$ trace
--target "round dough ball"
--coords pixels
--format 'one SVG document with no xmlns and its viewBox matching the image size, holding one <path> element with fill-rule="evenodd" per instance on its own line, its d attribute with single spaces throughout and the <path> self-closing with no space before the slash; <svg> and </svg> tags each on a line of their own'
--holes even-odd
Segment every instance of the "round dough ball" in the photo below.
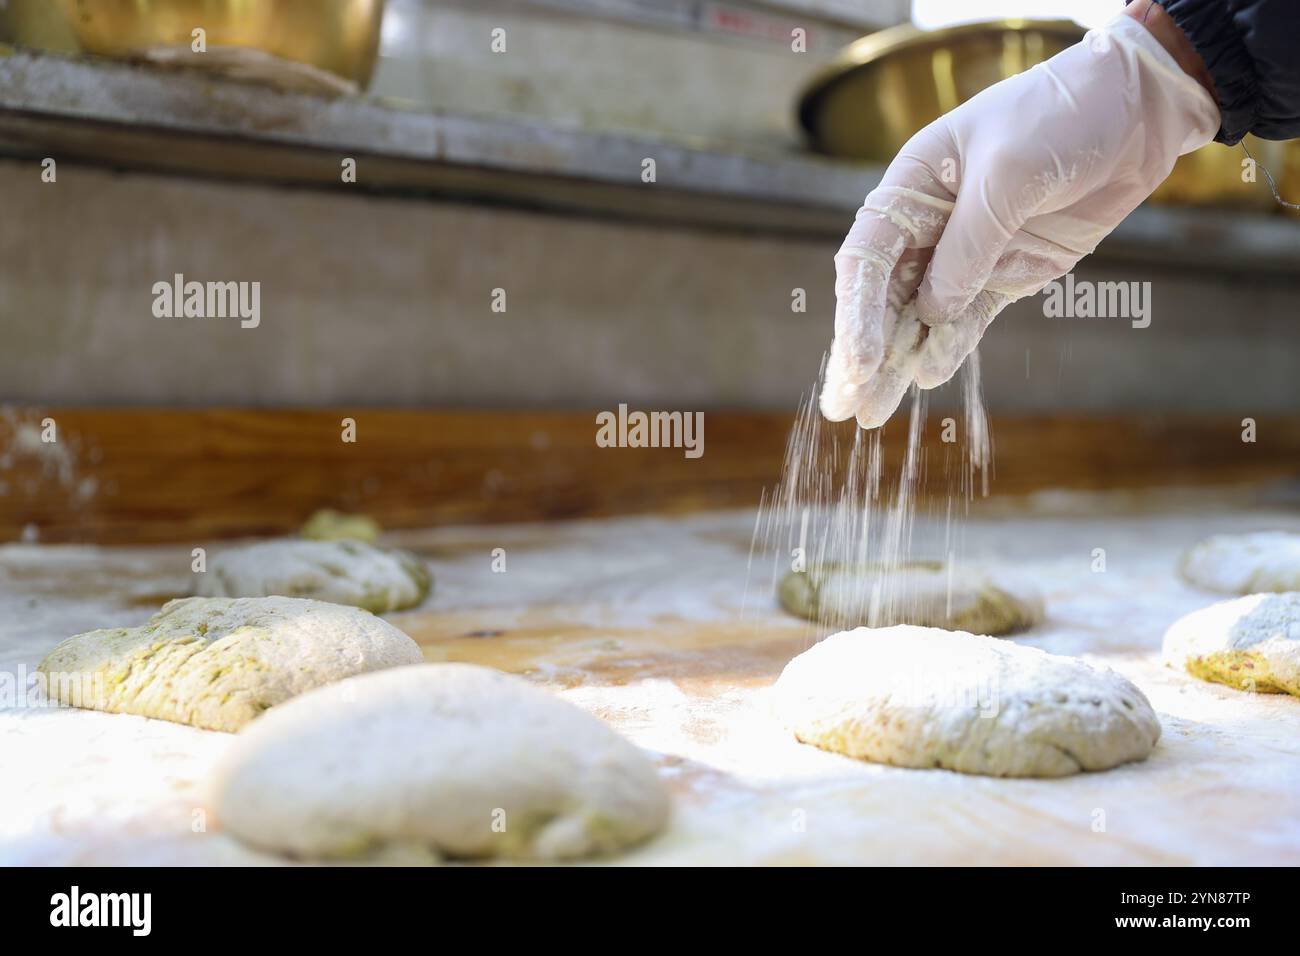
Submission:
<svg viewBox="0 0 1300 956">
<path fill-rule="evenodd" d="M 879 627 L 901 624 L 952 629 L 992 635 L 1007 634 L 1034 626 L 1042 620 L 1044 613 L 1042 597 L 1026 585 L 997 582 L 978 572 L 954 569 L 952 574 L 942 562 L 908 562 L 894 566 L 838 563 L 786 575 L 777 587 L 780 604 L 788 612 L 841 630 L 864 624 Z"/>
<path fill-rule="evenodd" d="M 422 652 L 410 637 L 381 619 L 356 608 L 286 597 L 231 599 L 195 597 L 170 601 L 141 627 L 96 630 L 63 640 L 39 665 L 51 697 L 72 706 L 162 719 L 214 730 L 234 732 L 267 709 L 309 689 L 364 672 L 421 662 Z"/>
<path fill-rule="evenodd" d="M 1182 558 L 1179 571 L 1185 580 L 1195 586 L 1220 593 L 1245 595 L 1266 592 L 1300 591 L 1300 534 L 1280 531 L 1267 531 L 1253 533 L 1215 535 L 1190 548 Z"/>
<path fill-rule="evenodd" d="M 647 839 L 665 824 L 668 798 L 648 757 L 598 719 L 521 678 L 470 664 L 448 663 L 398 669 L 345 681 L 306 695 L 249 726 L 215 768 L 210 791 L 213 808 L 226 830 L 253 846 L 302 858 L 416 858 L 420 857 L 562 859 L 612 852 Z"/>
<path fill-rule="evenodd" d="M 433 579 L 421 558 L 406 551 L 378 548 L 356 541 L 276 540 L 227 550 L 215 556 L 206 571 L 199 574 L 196 591 L 200 596 L 223 597 L 293 596 L 360 607 L 378 614 L 416 606 L 429 594 Z"/>
<path fill-rule="evenodd" d="M 1014 777 L 1053 777 L 1108 768 L 1147 757 L 1160 735 L 1160 725 L 1145 695 L 1121 675 L 1079 661 L 988 637 L 924 627 L 898 626 L 880 629 L 861 628 L 833 635 L 789 662 L 774 687 L 777 710 L 800 741 L 860 759 L 910 768 L 943 768 L 967 773 Z"/>
<path fill-rule="evenodd" d="M 1300 696 L 1300 592 L 1278 594 L 1258 594 L 1218 603 L 1184 616 L 1173 624 L 1164 635 L 1163 650 L 1167 662 L 1203 680 L 1261 693 L 1285 693 Z"/>
<path fill-rule="evenodd" d="M 373 518 L 363 514 L 345 514 L 332 509 L 320 509 L 313 513 L 304 524 L 300 532 L 302 538 L 310 540 L 355 540 L 370 544 L 376 541 L 381 531 L 379 524 Z"/>
</svg>

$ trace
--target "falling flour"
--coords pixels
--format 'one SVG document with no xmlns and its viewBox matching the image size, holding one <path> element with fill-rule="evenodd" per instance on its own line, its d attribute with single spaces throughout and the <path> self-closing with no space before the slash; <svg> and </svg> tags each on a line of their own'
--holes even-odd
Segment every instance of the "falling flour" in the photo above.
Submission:
<svg viewBox="0 0 1300 956">
<path fill-rule="evenodd" d="M 770 591 L 790 572 L 816 571 L 838 565 L 870 566 L 876 573 L 863 575 L 856 589 L 841 590 L 836 615 L 841 621 L 845 615 L 873 626 L 905 618 L 909 598 L 902 571 L 913 560 L 913 527 L 927 487 L 932 451 L 925 442 L 928 393 L 912 384 L 906 443 L 900 462 L 889 460 L 880 429 L 863 429 L 852 423 L 830 423 L 819 413 L 816 387 L 801 403 L 786 448 L 782 477 L 777 487 L 760 500 L 749 561 L 752 580 L 755 555 L 772 555 Z M 987 496 L 993 464 L 992 442 L 983 403 L 978 352 L 972 352 L 960 371 L 964 412 L 956 441 L 944 442 L 936 456 L 944 492 L 924 499 L 943 529 L 941 556 L 950 574 L 956 574 L 961 535 L 961 521 L 975 495 Z M 822 629 L 830 629 L 836 622 L 818 617 Z M 816 386 L 821 385 L 827 370 L 824 360 Z"/>
</svg>

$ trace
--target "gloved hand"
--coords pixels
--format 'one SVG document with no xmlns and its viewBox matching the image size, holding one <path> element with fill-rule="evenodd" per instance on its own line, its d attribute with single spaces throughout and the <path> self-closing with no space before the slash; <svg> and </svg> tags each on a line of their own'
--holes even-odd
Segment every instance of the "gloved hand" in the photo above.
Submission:
<svg viewBox="0 0 1300 956">
<path fill-rule="evenodd" d="M 869 194 L 837 256 L 835 333 L 820 402 L 824 417 L 836 422 L 854 416 L 864 429 L 884 424 L 912 382 L 929 389 L 950 379 L 1000 310 L 1008 303 L 1036 292 L 1071 269 L 1168 175 L 1177 157 L 1212 140 L 1221 120 L 1215 101 L 1137 21 L 1121 15 L 1050 60 L 987 89 L 913 136 L 888 168 L 879 187 Z"/>
</svg>

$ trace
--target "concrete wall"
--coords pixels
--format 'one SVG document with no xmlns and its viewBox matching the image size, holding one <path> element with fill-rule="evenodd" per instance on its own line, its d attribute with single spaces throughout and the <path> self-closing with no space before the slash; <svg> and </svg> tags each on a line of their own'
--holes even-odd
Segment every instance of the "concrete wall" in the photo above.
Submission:
<svg viewBox="0 0 1300 956">
<path fill-rule="evenodd" d="M 865 31 L 906 20 L 908 5 L 898 0 L 789 0 L 773 5 L 682 0 L 661 5 L 664 24 L 681 22 L 681 28 L 655 28 L 654 4 L 573 0 L 566 3 L 533 3 L 505 0 L 435 3 L 424 0 L 388 0 L 380 61 L 370 93 L 399 100 L 418 108 L 536 118 L 555 124 L 681 137 L 690 136 L 784 148 L 802 142 L 793 108 L 804 85 L 838 50 Z M 806 30 L 807 50 L 791 50 L 790 29 Z M 505 52 L 494 52 L 489 46 L 495 29 L 505 30 Z M 715 12 L 731 14 L 736 26 L 719 26 Z M 606 17 L 576 15 L 564 9 L 612 12 Z M 853 10 L 852 24 L 834 19 Z M 641 11 L 620 18 L 613 11 Z"/>
<path fill-rule="evenodd" d="M 33 165 L 4 162 L 0 172 L 0 401 L 47 404 L 268 405 L 364 404 L 463 407 L 610 407 L 621 401 L 659 408 L 790 408 L 813 380 L 833 324 L 832 243 L 801 242 L 608 223 L 449 203 L 417 202 L 121 174 L 61 164 L 57 184 L 42 184 Z M 1269 284 L 1208 273 L 1118 271 L 1103 264 L 1080 270 L 1080 278 L 1152 280 L 1155 310 L 1150 329 L 1133 329 L 1123 320 L 1045 319 L 1037 299 L 1017 304 L 995 322 L 983 348 L 986 390 L 993 410 L 1239 409 L 1259 412 L 1300 408 L 1300 376 L 1294 375 L 1299 280 Z M 262 324 L 242 330 L 235 319 L 160 319 L 152 315 L 152 285 L 179 272 L 193 280 L 261 281 Z M 808 313 L 791 313 L 791 290 L 807 289 Z M 490 310 L 495 288 L 506 290 L 506 313 Z"/>
</svg>

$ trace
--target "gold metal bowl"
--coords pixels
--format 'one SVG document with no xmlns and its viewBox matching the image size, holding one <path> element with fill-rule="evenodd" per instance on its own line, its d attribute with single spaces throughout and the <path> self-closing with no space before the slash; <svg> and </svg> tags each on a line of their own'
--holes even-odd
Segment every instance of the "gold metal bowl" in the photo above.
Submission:
<svg viewBox="0 0 1300 956">
<path fill-rule="evenodd" d="M 80 48 L 63 12 L 58 5 L 50 0 L 0 0 L 0 43 L 64 53 L 77 53 Z"/>
<path fill-rule="evenodd" d="M 1082 39 L 1085 29 L 1071 21 L 1009 19 L 959 25 L 928 32 L 907 24 L 874 33 L 855 41 L 809 83 L 801 97 L 798 116 L 813 148 L 830 156 L 888 163 L 914 133 L 989 86 L 1045 60 Z M 1257 182 L 1242 181 L 1244 150 L 1213 143 L 1179 159 L 1170 176 L 1151 197 L 1156 202 L 1208 205 L 1222 204 L 1266 208 L 1274 205 L 1261 173 Z M 1276 173 L 1285 166 L 1286 145 L 1249 138 L 1248 143 L 1255 158 Z"/>
<path fill-rule="evenodd" d="M 202 55 L 188 57 L 195 28 L 203 28 L 208 51 L 221 54 L 210 59 L 215 65 L 235 62 L 231 54 L 251 50 L 250 63 L 259 53 L 333 74 L 363 89 L 369 81 L 376 62 L 384 0 L 58 0 L 83 50 L 109 57 L 161 59 L 203 67 Z"/>
<path fill-rule="evenodd" d="M 800 99 L 799 116 L 814 149 L 829 155 L 881 162 L 890 161 L 914 133 L 991 85 L 1027 69 L 1076 43 L 1085 31 L 1071 21 L 1002 20 L 960 25 L 926 32 L 908 23 L 864 36 L 846 48 L 808 84 Z"/>
<path fill-rule="evenodd" d="M 1158 202 L 1194 205 L 1228 205 L 1245 208 L 1277 209 L 1262 170 L 1255 170 L 1253 179 L 1244 177 L 1246 152 L 1240 145 L 1230 147 L 1216 143 L 1211 143 L 1178 159 L 1170 174 L 1152 196 Z M 1244 140 L 1254 160 L 1276 176 L 1287 167 L 1287 154 L 1295 151 L 1295 146 L 1287 142 L 1261 140 L 1249 134 Z"/>
</svg>

